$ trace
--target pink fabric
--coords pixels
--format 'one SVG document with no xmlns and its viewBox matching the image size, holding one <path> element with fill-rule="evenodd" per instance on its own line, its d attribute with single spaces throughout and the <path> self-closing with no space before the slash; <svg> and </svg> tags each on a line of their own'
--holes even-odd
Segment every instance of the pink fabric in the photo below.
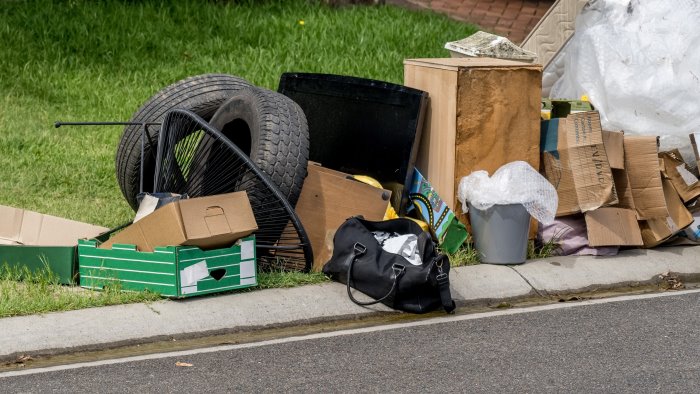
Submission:
<svg viewBox="0 0 700 394">
<path fill-rule="evenodd" d="M 537 238 L 539 242 L 546 243 L 553 239 L 560 246 L 555 252 L 555 254 L 564 256 L 569 255 L 613 256 L 618 254 L 619 247 L 615 246 L 607 247 L 590 247 L 588 244 L 587 231 L 585 221 L 582 214 L 559 217 L 551 224 L 547 225 L 540 224 L 538 231 Z"/>
</svg>

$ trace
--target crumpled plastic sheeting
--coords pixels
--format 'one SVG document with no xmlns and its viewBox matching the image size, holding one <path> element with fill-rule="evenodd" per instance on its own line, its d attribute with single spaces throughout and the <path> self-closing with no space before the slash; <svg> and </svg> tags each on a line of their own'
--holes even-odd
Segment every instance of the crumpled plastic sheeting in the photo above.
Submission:
<svg viewBox="0 0 700 394">
<path fill-rule="evenodd" d="M 525 161 L 515 161 L 500 167 L 490 178 L 487 171 L 476 171 L 461 179 L 458 188 L 458 199 L 462 204 L 463 212 L 468 212 L 468 203 L 479 210 L 485 210 L 495 205 L 522 204 L 531 216 L 540 222 L 547 224 L 553 221 L 558 205 L 558 198 L 556 190 L 552 184 Z"/>
<path fill-rule="evenodd" d="M 695 0 L 653 1 L 628 0 L 592 0 L 582 11 L 576 21 L 576 32 L 567 48 L 565 59 L 565 73 L 552 87 L 550 97 L 576 98 L 586 94 L 600 114 L 603 128 L 609 130 L 623 130 L 628 134 L 661 136 L 661 150 L 680 148 L 686 161 L 695 162 L 689 147 L 688 133 L 700 129 L 700 20 L 700 2 Z"/>
</svg>

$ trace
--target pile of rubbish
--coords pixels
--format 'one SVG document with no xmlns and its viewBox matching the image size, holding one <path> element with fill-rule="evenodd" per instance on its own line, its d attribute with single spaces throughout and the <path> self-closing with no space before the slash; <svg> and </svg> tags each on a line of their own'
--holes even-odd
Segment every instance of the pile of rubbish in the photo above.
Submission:
<svg viewBox="0 0 700 394">
<path fill-rule="evenodd" d="M 283 73 L 277 92 L 257 87 L 237 76 L 210 74 L 194 76 L 165 87 L 143 104 L 126 124 L 116 155 L 117 179 L 125 199 L 137 213 L 132 224 L 109 230 L 3 206 L 0 215 L 14 219 L 0 227 L 1 252 L 30 265 L 45 246 L 63 247 L 64 257 L 56 255 L 50 260 L 62 261 L 61 276 L 67 283 L 79 276 L 81 286 L 98 289 L 118 280 L 125 290 L 149 289 L 170 297 L 183 297 L 254 286 L 260 269 L 321 270 L 334 255 L 334 234 L 350 217 L 377 222 L 409 217 L 443 252 L 452 253 L 473 244 L 485 264 L 520 264 L 526 261 L 528 243 L 555 244 L 557 254 L 615 255 L 620 249 L 700 243 L 700 182 L 698 178 L 698 91 L 698 55 L 691 50 L 700 38 L 695 23 L 700 11 L 686 2 L 665 6 L 611 0 L 591 2 L 579 15 L 574 36 L 565 47 L 565 73 L 543 98 L 543 72 L 554 60 L 539 65 L 537 53 L 522 49 L 503 38 L 484 33 L 446 44 L 453 57 L 404 60 L 404 85 L 349 76 L 305 73 Z M 436 263 L 419 254 L 419 235 L 381 231 L 369 238 L 386 252 L 401 255 L 408 267 Z M 669 24 L 688 27 L 680 33 Z M 358 257 L 366 250 L 354 245 Z"/>
</svg>

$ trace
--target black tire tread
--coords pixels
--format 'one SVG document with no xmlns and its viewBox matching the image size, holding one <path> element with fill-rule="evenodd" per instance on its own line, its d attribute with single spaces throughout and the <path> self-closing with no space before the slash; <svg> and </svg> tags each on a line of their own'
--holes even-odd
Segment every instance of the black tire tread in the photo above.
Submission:
<svg viewBox="0 0 700 394">
<path fill-rule="evenodd" d="M 248 95 L 250 100 L 258 109 L 260 120 L 259 140 L 257 152 L 251 155 L 254 163 L 269 176 L 272 181 L 280 190 L 293 207 L 297 202 L 306 175 L 309 151 L 309 137 L 307 120 L 302 110 L 294 101 L 283 95 L 273 91 L 261 88 L 251 88 L 240 91 L 237 95 Z"/>
</svg>

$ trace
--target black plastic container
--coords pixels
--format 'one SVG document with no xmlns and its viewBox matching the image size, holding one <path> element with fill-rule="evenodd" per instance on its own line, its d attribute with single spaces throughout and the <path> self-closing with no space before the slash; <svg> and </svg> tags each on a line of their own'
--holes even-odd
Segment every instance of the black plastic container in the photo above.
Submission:
<svg viewBox="0 0 700 394">
<path fill-rule="evenodd" d="M 403 185 L 400 199 L 392 199 L 394 206 L 400 214 L 405 213 L 413 170 L 421 135 L 428 94 L 419 90 L 386 82 L 347 76 L 305 73 L 286 73 L 281 76 L 278 91 L 294 100 L 304 111 L 309 125 L 310 145 L 309 160 L 321 163 L 325 167 L 357 175 L 368 175 L 378 180 L 386 188 L 392 188 L 391 183 Z"/>
</svg>

